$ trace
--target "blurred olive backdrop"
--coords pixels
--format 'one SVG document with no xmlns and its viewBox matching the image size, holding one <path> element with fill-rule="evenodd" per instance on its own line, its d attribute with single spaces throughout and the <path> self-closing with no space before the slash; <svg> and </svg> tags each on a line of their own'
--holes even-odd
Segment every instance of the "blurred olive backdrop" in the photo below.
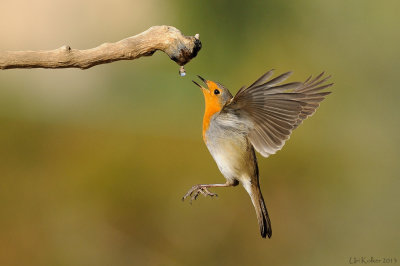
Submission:
<svg viewBox="0 0 400 266">
<path fill-rule="evenodd" d="M 0 4 L 0 50 L 26 50 L 53 49 L 67 44 L 74 48 L 85 49 L 140 33 L 153 25 L 173 25 L 187 35 L 199 34 L 204 46 L 198 56 L 186 66 L 188 76 L 179 78 L 177 65 L 160 51 L 151 57 L 97 66 L 88 70 L 0 70 L 0 265 L 347 265 L 351 256 L 395 257 L 400 260 L 399 132 L 400 6 L 398 1 L 343 0 L 339 1 L 164 1 L 160 0 L 134 1 L 127 0 L 105 1 L 2 0 Z M 333 75 L 334 91 L 321 106 L 315 115 L 296 130 L 282 151 L 267 159 L 259 157 L 262 190 L 272 219 L 273 237 L 265 240 L 260 237 L 253 207 L 243 187 L 213 190 L 220 195 L 215 199 L 201 197 L 191 205 L 180 200 L 182 196 L 194 183 L 225 182 L 201 139 L 201 126 L 204 107 L 203 96 L 191 80 L 198 74 L 226 85 L 234 93 L 243 85 L 250 83 L 272 67 L 279 72 L 294 70 L 290 81 L 304 80 L 307 76 L 324 70 Z"/>
</svg>

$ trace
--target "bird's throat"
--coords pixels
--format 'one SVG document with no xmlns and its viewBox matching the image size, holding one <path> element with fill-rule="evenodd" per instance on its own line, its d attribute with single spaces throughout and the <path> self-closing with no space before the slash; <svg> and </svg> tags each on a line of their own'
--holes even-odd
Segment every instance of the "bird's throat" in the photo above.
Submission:
<svg viewBox="0 0 400 266">
<path fill-rule="evenodd" d="M 203 119 L 203 138 L 204 142 L 207 142 L 206 135 L 206 133 L 209 128 L 211 119 L 213 115 L 219 112 L 222 108 L 222 107 L 219 102 L 208 102 L 206 98 L 206 100 L 205 111 Z"/>
</svg>

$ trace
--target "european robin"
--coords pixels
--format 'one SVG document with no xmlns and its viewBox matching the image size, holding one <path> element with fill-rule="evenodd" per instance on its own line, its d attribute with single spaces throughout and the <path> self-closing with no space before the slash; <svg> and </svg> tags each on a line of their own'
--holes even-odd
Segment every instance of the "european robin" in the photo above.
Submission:
<svg viewBox="0 0 400 266">
<path fill-rule="evenodd" d="M 274 154 L 281 149 L 292 132 L 296 128 L 308 117 L 314 113 L 321 102 L 330 92 L 323 92 L 322 90 L 334 84 L 324 84 L 331 76 L 324 77 L 324 72 L 313 79 L 309 77 L 305 82 L 295 82 L 280 84 L 290 76 L 291 71 L 270 79 L 274 70 L 270 70 L 248 87 L 242 87 L 233 98 L 229 90 L 219 83 L 208 80 L 198 76 L 204 83 L 204 87 L 193 81 L 202 90 L 205 100 L 205 111 L 203 119 L 203 140 L 221 172 L 226 179 L 226 184 L 201 184 L 193 186 L 184 196 L 183 200 L 188 197 L 195 200 L 200 193 L 206 196 L 216 196 L 218 195 L 209 191 L 209 187 L 226 187 L 235 186 L 241 183 L 250 196 L 255 209 L 262 238 L 271 237 L 272 233 L 270 218 L 260 189 L 259 172 L 255 150 L 265 157 Z"/>
</svg>

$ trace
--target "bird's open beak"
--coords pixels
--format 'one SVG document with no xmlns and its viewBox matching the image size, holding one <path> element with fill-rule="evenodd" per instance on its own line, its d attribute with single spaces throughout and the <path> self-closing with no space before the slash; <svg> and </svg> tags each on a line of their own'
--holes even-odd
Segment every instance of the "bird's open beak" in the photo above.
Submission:
<svg viewBox="0 0 400 266">
<path fill-rule="evenodd" d="M 207 80 L 198 75 L 198 78 L 207 86 L 205 87 L 204 87 L 197 83 L 196 81 L 192 80 L 192 82 L 202 89 L 203 93 L 205 92 L 209 92 L 207 81 Z"/>
</svg>

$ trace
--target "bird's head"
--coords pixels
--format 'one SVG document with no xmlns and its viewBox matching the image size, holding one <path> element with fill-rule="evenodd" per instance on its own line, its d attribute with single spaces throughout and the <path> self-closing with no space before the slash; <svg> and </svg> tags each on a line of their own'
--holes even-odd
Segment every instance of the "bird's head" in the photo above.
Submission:
<svg viewBox="0 0 400 266">
<path fill-rule="evenodd" d="M 213 81 L 207 80 L 199 76 L 198 76 L 203 82 L 205 84 L 205 88 L 197 83 L 198 82 L 193 81 L 196 85 L 200 87 L 203 93 L 205 99 L 206 109 L 213 109 L 216 111 L 220 111 L 225 104 L 234 97 L 232 95 L 225 87 L 218 83 Z"/>
</svg>

